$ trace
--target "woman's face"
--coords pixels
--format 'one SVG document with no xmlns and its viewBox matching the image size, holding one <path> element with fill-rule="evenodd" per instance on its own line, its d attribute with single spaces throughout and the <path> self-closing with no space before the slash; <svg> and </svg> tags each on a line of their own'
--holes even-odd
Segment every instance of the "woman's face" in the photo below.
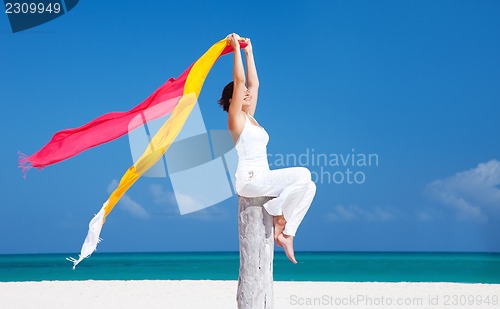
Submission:
<svg viewBox="0 0 500 309">
<path fill-rule="evenodd" d="M 248 88 L 245 88 L 244 99 L 244 105 L 250 105 L 251 103 L 252 96 L 251 95 L 250 90 L 249 92 Z"/>
<path fill-rule="evenodd" d="M 249 90 L 245 87 L 243 102 L 243 106 L 249 106 L 251 103 L 252 96 Z M 232 98 L 228 101 L 231 103 Z"/>
</svg>

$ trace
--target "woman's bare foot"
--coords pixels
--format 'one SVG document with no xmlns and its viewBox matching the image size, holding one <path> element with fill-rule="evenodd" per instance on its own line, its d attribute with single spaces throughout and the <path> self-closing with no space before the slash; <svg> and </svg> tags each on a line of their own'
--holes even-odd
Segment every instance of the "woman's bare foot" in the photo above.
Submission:
<svg viewBox="0 0 500 309">
<path fill-rule="evenodd" d="M 273 217 L 274 223 L 274 237 L 275 241 L 278 246 L 282 246 L 282 244 L 278 241 L 278 237 L 283 231 L 285 227 L 286 223 L 286 221 L 283 215 L 279 216 L 275 216 Z"/>
<path fill-rule="evenodd" d="M 294 236 L 286 235 L 282 233 L 278 235 L 278 239 L 277 240 L 282 246 L 288 258 L 295 264 L 297 264 L 297 262 L 294 256 L 293 241 Z"/>
</svg>

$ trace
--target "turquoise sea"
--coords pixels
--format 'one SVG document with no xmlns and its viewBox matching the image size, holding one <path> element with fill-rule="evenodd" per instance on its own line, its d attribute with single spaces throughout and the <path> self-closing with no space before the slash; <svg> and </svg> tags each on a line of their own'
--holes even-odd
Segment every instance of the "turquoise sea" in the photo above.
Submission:
<svg viewBox="0 0 500 309">
<path fill-rule="evenodd" d="M 500 283 L 500 253 L 424 253 L 390 252 L 295 252 L 299 264 L 293 265 L 282 252 L 276 252 L 274 262 L 274 281 L 330 281 L 433 282 Z M 95 253 L 91 258 L 84 260 L 74 271 L 71 263 L 64 259 L 70 254 L 46 254 L 0 255 L 0 281 L 84 280 L 180 280 L 184 279 L 195 280 L 238 280 L 239 252 L 188 252 L 186 253 Z"/>
</svg>

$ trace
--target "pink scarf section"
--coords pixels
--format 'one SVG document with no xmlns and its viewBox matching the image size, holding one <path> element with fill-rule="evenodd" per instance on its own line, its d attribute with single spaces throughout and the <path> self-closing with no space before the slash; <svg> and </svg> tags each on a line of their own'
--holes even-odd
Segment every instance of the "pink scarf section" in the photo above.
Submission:
<svg viewBox="0 0 500 309">
<path fill-rule="evenodd" d="M 185 72 L 180 75 L 177 79 L 171 78 L 141 103 L 134 108 L 126 112 L 111 112 L 103 115 L 78 128 L 68 129 L 57 132 L 47 144 L 31 156 L 27 156 L 19 151 L 19 165 L 26 178 L 26 173 L 33 167 L 41 169 L 49 165 L 57 163 L 72 157 L 86 150 L 113 140 L 119 138 L 143 123 L 131 121 L 147 109 L 150 111 L 155 110 L 156 114 L 152 115 L 148 113 L 149 120 L 157 119 L 170 113 L 177 104 L 177 100 L 171 100 L 182 96 L 184 85 L 187 77 L 191 69 L 191 65 Z M 152 109 L 153 105 L 157 107 Z"/>
</svg>

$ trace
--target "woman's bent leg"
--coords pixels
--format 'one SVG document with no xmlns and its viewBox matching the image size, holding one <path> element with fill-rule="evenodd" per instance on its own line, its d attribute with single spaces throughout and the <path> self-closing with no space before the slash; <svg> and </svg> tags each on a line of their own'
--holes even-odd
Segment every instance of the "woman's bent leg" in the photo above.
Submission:
<svg viewBox="0 0 500 309">
<path fill-rule="evenodd" d="M 257 175 L 246 185 L 242 189 L 238 194 L 249 197 L 262 196 L 274 196 L 276 197 L 263 205 L 267 212 L 276 217 L 282 215 L 286 221 L 285 226 L 276 226 L 280 222 L 279 218 L 275 222 L 275 239 L 277 244 L 282 246 L 287 256 L 293 263 L 297 263 L 294 256 L 293 239 L 297 230 L 313 200 L 317 188 L 311 178 L 311 174 L 309 170 L 303 167 L 288 168 L 268 171 Z"/>
<path fill-rule="evenodd" d="M 304 189 L 302 196 L 298 195 L 296 200 L 298 203 L 293 205 L 291 204 L 285 205 L 283 210 L 284 216 L 287 221 L 283 234 L 294 236 L 298 228 L 310 206 L 315 195 L 316 191 L 316 184 L 312 181 L 310 181 L 303 187 Z"/>
<path fill-rule="evenodd" d="M 304 217 L 310 205 L 315 194 L 316 188 L 314 183 L 311 179 L 311 173 L 307 168 L 301 167 L 293 167 L 267 171 L 269 172 L 257 175 L 239 192 L 240 195 L 249 197 L 266 196 L 273 196 L 277 197 L 264 204 L 264 207 L 268 213 L 274 216 L 279 216 L 283 214 L 286 221 L 286 226 L 291 225 L 285 228 L 285 234 L 293 236 Z"/>
</svg>

